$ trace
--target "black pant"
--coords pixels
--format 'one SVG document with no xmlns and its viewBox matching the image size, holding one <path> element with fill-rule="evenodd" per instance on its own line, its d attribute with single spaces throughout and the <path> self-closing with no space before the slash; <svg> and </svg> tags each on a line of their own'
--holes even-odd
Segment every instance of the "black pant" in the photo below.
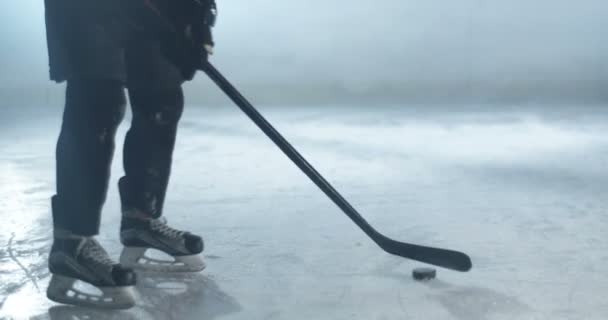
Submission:
<svg viewBox="0 0 608 320">
<path fill-rule="evenodd" d="M 86 74 L 68 78 L 64 115 L 56 152 L 57 193 L 53 198 L 53 218 L 55 227 L 85 236 L 95 235 L 99 232 L 101 211 L 107 192 L 111 164 L 115 146 L 115 133 L 124 115 L 126 103 L 124 80 L 117 78 Z M 124 165 L 125 175 L 120 181 L 121 199 L 123 206 L 135 208 L 153 217 L 161 216 L 169 178 L 178 122 L 182 114 L 184 103 L 179 72 L 162 54 L 157 43 L 149 39 L 137 39 L 125 49 L 127 84 L 133 117 L 124 145 Z"/>
<path fill-rule="evenodd" d="M 104 80 L 81 79 L 68 81 L 66 97 L 66 103 L 61 131 L 57 145 L 57 193 L 53 200 L 53 215 L 55 227 L 86 236 L 98 234 L 101 211 L 106 197 L 111 165 L 115 144 L 114 139 L 117 128 L 123 117 L 125 109 L 125 98 L 123 86 L 120 82 Z M 150 91 L 130 90 L 129 94 L 132 105 L 133 119 L 124 144 L 124 165 L 125 175 L 121 180 L 121 196 L 123 205 L 136 208 L 154 217 L 161 215 L 169 177 L 178 121 L 183 109 L 183 96 L 180 87 L 165 91 Z"/>
<path fill-rule="evenodd" d="M 117 128 L 124 116 L 126 101 L 124 89 L 128 88 L 133 117 L 124 145 L 124 165 L 125 175 L 120 181 L 121 199 L 123 206 L 135 208 L 153 217 L 161 215 L 170 172 L 177 127 L 184 105 L 182 87 L 183 78 L 177 67 L 167 60 L 154 36 L 140 30 L 130 28 L 120 20 L 120 1 L 76 0 L 45 0 L 50 69 L 51 79 L 61 82 L 67 80 L 66 99 L 63 121 L 56 151 L 57 171 L 57 193 L 53 198 L 53 214 L 54 226 L 80 235 L 88 236 L 98 234 L 101 210 L 106 197 Z"/>
</svg>

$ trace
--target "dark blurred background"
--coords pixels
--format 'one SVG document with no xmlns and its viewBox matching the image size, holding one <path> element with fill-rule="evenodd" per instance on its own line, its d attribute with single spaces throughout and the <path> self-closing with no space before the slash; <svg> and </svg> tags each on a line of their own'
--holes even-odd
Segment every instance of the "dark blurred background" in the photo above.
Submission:
<svg viewBox="0 0 608 320">
<path fill-rule="evenodd" d="M 219 0 L 220 15 L 216 29 L 217 51 L 213 61 L 253 102 L 280 105 L 342 104 L 367 106 L 421 104 L 475 104 L 491 106 L 497 104 L 601 104 L 608 101 L 608 43 L 605 38 L 608 22 L 608 2 L 600 0 L 515 0 L 505 1 L 463 0 L 459 1 L 419 0 L 348 1 L 340 0 L 321 1 Z M 62 87 L 47 80 L 47 58 L 45 38 L 43 0 L 21 0 L 0 2 L 0 104 L 2 108 L 46 105 L 60 107 L 62 103 Z M 190 105 L 222 104 L 228 101 L 202 75 L 187 85 L 187 98 Z"/>
</svg>

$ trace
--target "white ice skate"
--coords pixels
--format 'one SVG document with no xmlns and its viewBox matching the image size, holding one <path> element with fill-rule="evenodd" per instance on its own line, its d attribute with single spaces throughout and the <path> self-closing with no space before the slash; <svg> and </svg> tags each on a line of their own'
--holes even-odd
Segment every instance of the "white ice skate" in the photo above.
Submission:
<svg viewBox="0 0 608 320">
<path fill-rule="evenodd" d="M 136 280 L 136 274 L 131 270 L 114 263 L 108 256 L 106 252 L 95 239 L 86 237 L 55 238 L 49 258 L 49 267 L 52 277 L 47 290 L 47 297 L 51 300 L 61 303 L 87 307 L 114 309 L 126 309 L 135 305 L 135 298 L 134 287 Z M 80 281 L 96 288 L 95 292 L 90 292 L 77 285 Z"/>
<path fill-rule="evenodd" d="M 206 267 L 200 254 L 204 247 L 202 238 L 187 232 L 174 229 L 168 226 L 164 218 L 154 219 L 147 219 L 123 217 L 121 228 L 121 241 L 125 247 L 122 252 L 120 258 L 121 264 L 139 270 L 157 272 L 194 272 L 201 271 Z M 164 259 L 153 257 L 149 254 L 149 249 L 154 249 L 168 255 L 169 259 Z"/>
</svg>

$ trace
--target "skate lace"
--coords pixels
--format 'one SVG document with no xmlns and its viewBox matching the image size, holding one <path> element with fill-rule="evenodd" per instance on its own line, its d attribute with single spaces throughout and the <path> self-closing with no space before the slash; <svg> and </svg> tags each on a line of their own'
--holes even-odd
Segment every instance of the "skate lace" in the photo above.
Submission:
<svg viewBox="0 0 608 320">
<path fill-rule="evenodd" d="M 98 241 L 92 238 L 87 238 L 81 250 L 82 254 L 84 257 L 92 260 L 97 263 L 104 265 L 113 265 L 114 261 L 109 257 L 107 253 L 99 243 Z"/>
<path fill-rule="evenodd" d="M 161 218 L 151 220 L 151 229 L 158 232 L 163 235 L 173 239 L 178 239 L 182 237 L 185 233 L 184 231 L 178 230 L 168 226 L 165 218 L 161 217 Z"/>
</svg>

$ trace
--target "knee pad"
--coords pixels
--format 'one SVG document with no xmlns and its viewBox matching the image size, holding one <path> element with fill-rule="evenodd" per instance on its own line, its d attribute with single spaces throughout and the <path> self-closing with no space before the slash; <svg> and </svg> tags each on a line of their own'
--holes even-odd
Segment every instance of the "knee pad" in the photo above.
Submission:
<svg viewBox="0 0 608 320">
<path fill-rule="evenodd" d="M 167 89 L 155 92 L 142 92 L 134 91 L 130 93 L 134 121 L 147 127 L 152 127 L 161 130 L 175 130 L 183 112 L 184 106 L 184 101 L 183 92 L 181 86 L 173 89 Z"/>
</svg>

